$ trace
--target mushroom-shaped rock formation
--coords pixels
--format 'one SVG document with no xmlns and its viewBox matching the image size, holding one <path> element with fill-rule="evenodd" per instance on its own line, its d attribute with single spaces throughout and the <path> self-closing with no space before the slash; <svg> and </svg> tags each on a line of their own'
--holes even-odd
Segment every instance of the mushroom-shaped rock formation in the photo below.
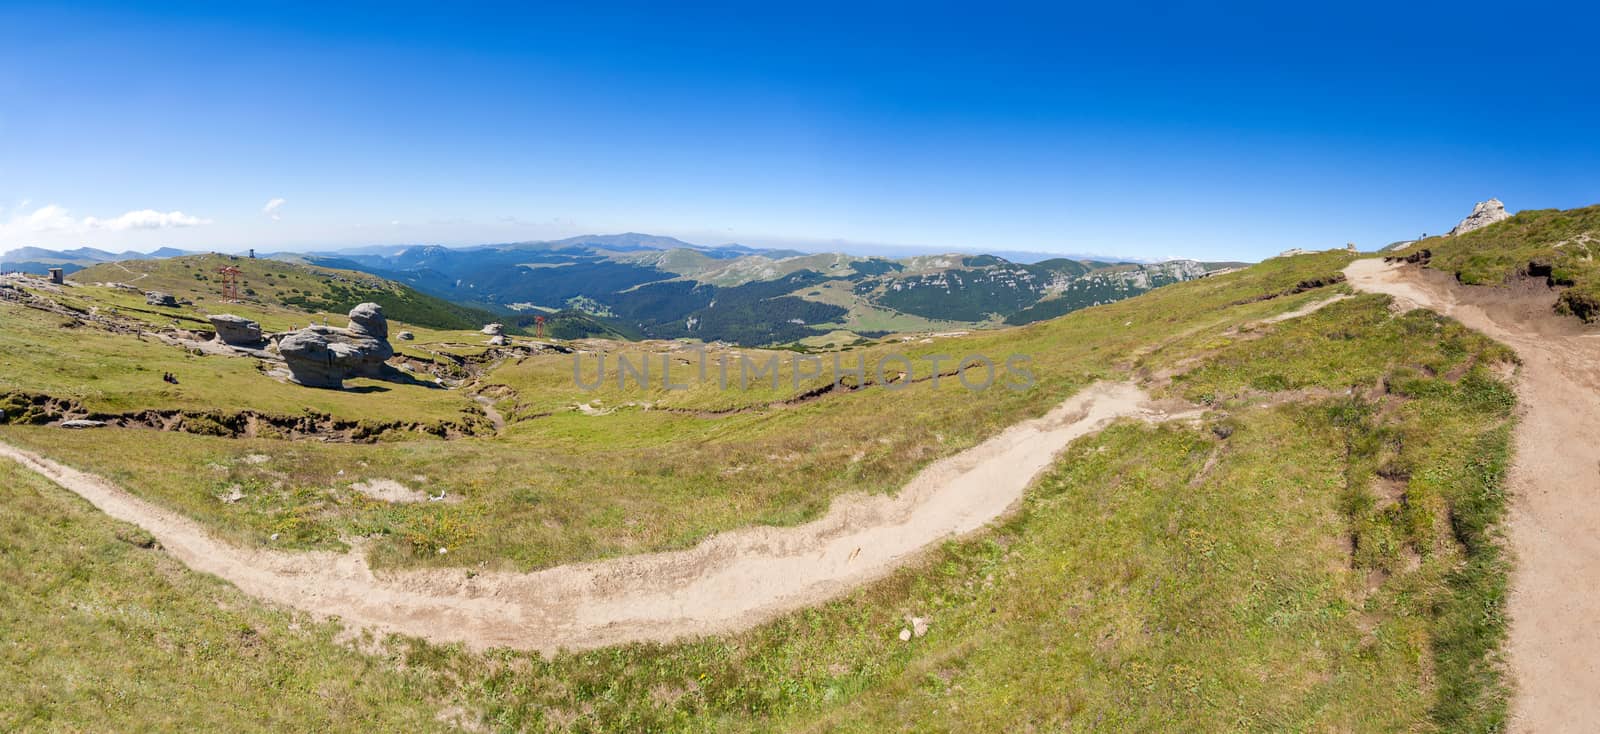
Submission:
<svg viewBox="0 0 1600 734">
<path fill-rule="evenodd" d="M 217 340 L 232 346 L 245 346 L 249 347 L 261 345 L 264 341 L 262 328 L 257 322 L 232 314 L 218 314 L 207 317 L 217 332 Z"/>
<path fill-rule="evenodd" d="M 387 340 L 387 322 L 378 303 L 363 303 L 351 310 L 349 328 L 342 329 L 324 326 L 313 326 L 286 334 L 278 341 L 278 351 L 283 358 L 293 381 L 306 386 L 341 388 L 343 380 L 352 377 L 383 377 L 386 373 L 386 360 L 394 355 L 393 349 Z"/>
<path fill-rule="evenodd" d="M 487 344 L 491 346 L 506 346 L 508 341 L 503 332 L 503 325 L 499 323 L 492 323 L 485 326 L 481 329 L 481 333 L 489 336 Z"/>
<path fill-rule="evenodd" d="M 145 294 L 147 305 L 171 307 L 177 307 L 179 304 L 174 296 L 167 293 L 156 291 L 150 291 Z"/>
</svg>

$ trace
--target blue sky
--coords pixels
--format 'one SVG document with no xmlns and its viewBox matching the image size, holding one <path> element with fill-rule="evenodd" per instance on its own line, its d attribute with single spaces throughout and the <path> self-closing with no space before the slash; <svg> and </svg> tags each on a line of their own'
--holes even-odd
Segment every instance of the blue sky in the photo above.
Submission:
<svg viewBox="0 0 1600 734">
<path fill-rule="evenodd" d="M 1374 246 L 1448 228 L 1479 200 L 1498 195 L 1512 210 L 1600 203 L 1600 61 L 1593 12 L 1576 6 L 1294 4 L 831 4 L 503 6 L 485 5 L 168 3 L 58 6 L 0 1 L 0 251 L 22 245 L 298 249 L 393 243 L 471 244 L 633 230 L 718 242 L 862 251 L 897 245 L 923 250 L 1000 250 L 1257 259 L 1290 247 Z"/>
</svg>

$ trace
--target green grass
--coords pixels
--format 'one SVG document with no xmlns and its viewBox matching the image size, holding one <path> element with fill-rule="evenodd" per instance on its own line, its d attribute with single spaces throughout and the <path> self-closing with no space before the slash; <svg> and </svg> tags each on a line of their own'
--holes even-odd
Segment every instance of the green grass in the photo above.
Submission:
<svg viewBox="0 0 1600 734">
<path fill-rule="evenodd" d="M 120 414 L 156 409 L 232 413 L 249 409 L 275 415 L 297 416 L 309 411 L 354 420 L 364 419 L 382 423 L 433 423 L 481 419 L 481 410 L 460 392 L 358 378 L 347 383 L 358 391 L 316 390 L 278 381 L 261 373 L 258 360 L 242 357 L 200 356 L 146 337 L 110 333 L 66 317 L 0 303 L 5 328 L 0 330 L 0 396 L 12 391 L 75 400 L 92 412 Z M 179 377 L 177 386 L 161 380 L 167 371 Z"/>
<path fill-rule="evenodd" d="M 1594 259 L 1600 252 L 1600 205 L 1572 210 L 1525 210 L 1503 222 L 1458 236 L 1428 238 L 1410 246 L 1397 254 L 1408 255 L 1426 249 L 1432 253 L 1429 266 L 1454 273 L 1461 282 L 1476 285 L 1498 285 L 1529 274 L 1536 274 L 1566 288 L 1561 294 L 1558 307 L 1591 323 L 1600 317 L 1600 264 Z"/>
<path fill-rule="evenodd" d="M 0 463 L 0 584 L 0 731 L 413 731 L 437 729 L 436 713 L 442 706 L 423 701 L 421 679 L 381 658 L 359 654 L 334 641 L 339 627 L 263 605 L 218 580 L 191 572 L 151 544 L 154 540 L 135 527 L 111 520 L 74 496 L 8 460 Z"/>
<path fill-rule="evenodd" d="M 13 425 L 0 436 L 100 474 L 248 545 L 278 531 L 289 547 L 336 547 L 341 537 L 377 532 L 376 561 L 391 565 L 491 563 L 526 568 L 690 544 L 708 533 L 753 522 L 791 523 L 815 516 L 839 490 L 890 491 L 918 468 L 1055 404 L 1093 379 L 1145 375 L 1156 387 L 1213 407 L 1201 426 L 1122 424 L 1076 442 L 1009 520 L 840 599 L 739 634 L 664 645 L 633 645 L 549 658 L 503 650 L 482 654 L 395 637 L 380 646 L 373 683 L 399 676 L 431 707 L 461 707 L 491 730 L 633 730 L 1494 731 L 1503 727 L 1505 690 L 1498 661 L 1507 560 L 1497 542 L 1513 395 L 1495 376 L 1510 353 L 1449 320 L 1422 312 L 1391 318 L 1382 297 L 1360 296 L 1278 325 L 1257 322 L 1336 293 L 1339 285 L 1283 296 L 1299 282 L 1337 272 L 1350 258 L 1330 253 L 1275 261 L 1026 327 L 896 347 L 917 353 L 1031 353 L 1039 380 L 1033 392 L 937 390 L 922 382 L 900 393 L 870 389 L 783 407 L 763 407 L 796 389 L 661 396 L 619 389 L 602 401 L 673 400 L 680 411 L 635 407 L 600 416 L 540 411 L 593 397 L 559 381 L 560 357 L 510 362 L 485 379 L 514 387 L 522 415 L 500 439 L 336 445 L 128 431 L 70 432 Z M 347 485 L 364 477 L 392 478 L 463 497 L 460 505 L 392 507 L 360 498 Z M 903 643 L 896 636 L 911 614 L 931 619 L 929 635 Z M 214 495 L 237 483 L 249 498 L 229 506 Z M 731 405 L 752 409 L 714 416 L 695 411 Z"/>
<path fill-rule="evenodd" d="M 884 344 L 837 355 L 874 362 L 894 351 L 913 357 L 915 379 L 931 376 L 930 354 L 1031 355 L 1037 383 L 1033 390 L 968 392 L 952 379 L 912 383 L 901 391 L 873 388 L 786 406 L 782 402 L 826 382 L 822 379 L 723 391 L 714 382 L 683 391 L 610 386 L 590 393 L 573 385 L 571 355 L 536 356 L 505 363 L 481 381 L 513 390 L 499 405 L 512 424 L 500 438 L 451 441 L 393 440 L 367 446 L 229 439 L 157 431 L 68 432 L 44 428 L 8 427 L 0 435 L 113 479 L 148 498 L 195 516 L 238 543 L 263 543 L 275 532 L 290 547 L 340 547 L 341 536 L 378 534 L 372 553 L 379 564 L 531 567 L 690 546 L 717 531 L 757 524 L 789 525 L 818 517 L 839 492 L 892 492 L 924 465 L 977 443 L 1019 420 L 1040 415 L 1096 378 L 1122 378 L 1138 359 L 1171 362 L 1209 345 L 1210 334 L 1327 296 L 1317 292 L 1257 300 L 1340 269 L 1349 258 L 1336 254 L 1274 261 L 1241 273 L 1159 289 L 1138 302 L 1113 304 L 1050 322 L 950 339 Z M 195 404 L 308 400 L 339 401 L 330 413 L 387 415 L 424 408 L 397 386 L 383 393 L 357 394 L 308 390 L 247 373 L 251 360 L 205 356 L 194 364 L 231 372 Z M 389 508 L 362 501 L 349 484 L 373 477 L 426 486 L 464 500 L 449 506 Z M 98 373 L 121 380 L 143 362 L 107 355 L 82 370 L 57 377 L 17 365 L 42 392 L 64 391 Z M 470 404 L 460 392 L 427 390 L 441 413 Z M 236 484 L 248 488 L 249 501 L 224 506 L 216 498 Z M 186 358 L 181 351 L 152 346 L 151 358 Z M 571 409 L 582 402 L 613 412 L 593 417 Z M 19 354 L 40 333 L 0 350 L 0 355 Z M 57 340 L 52 348 L 68 355 L 90 351 Z M 240 462 L 249 453 L 271 457 L 262 465 Z"/>
<path fill-rule="evenodd" d="M 1336 311 L 1293 339 L 1370 356 L 1378 382 L 1404 389 L 1216 413 L 1201 427 L 1121 425 L 1076 443 L 1051 474 L 1030 492 L 1020 513 L 989 534 L 942 548 L 923 563 L 816 610 L 793 614 L 745 634 L 675 645 L 636 645 L 544 660 L 511 652 L 480 657 L 408 642 L 412 662 L 439 667 L 469 683 L 473 702 L 493 724 L 510 729 L 764 730 L 1367 731 L 1495 731 L 1503 727 L 1505 690 L 1497 668 L 1506 563 L 1492 532 L 1505 505 L 1501 480 L 1508 452 L 1509 390 L 1484 371 L 1504 350 L 1426 313 L 1386 320 L 1381 299 L 1361 299 L 1358 326 L 1344 328 Z M 1215 358 L 1272 363 L 1273 353 L 1248 342 L 1224 348 Z M 1417 367 L 1439 360 L 1473 363 L 1466 375 L 1427 377 Z M 896 636 L 910 614 L 931 619 L 929 635 L 903 644 Z M 1402 502 L 1379 495 L 1380 476 L 1405 476 Z"/>
<path fill-rule="evenodd" d="M 838 355 L 844 360 L 862 356 L 870 367 L 885 353 L 902 352 L 914 358 L 914 378 L 930 377 L 929 354 L 1032 355 L 1035 389 L 969 392 L 953 379 L 912 383 L 901 391 L 873 388 L 791 405 L 780 404 L 826 380 L 722 391 L 714 383 L 679 392 L 610 387 L 590 393 L 572 384 L 572 355 L 537 356 L 508 362 L 482 379 L 515 391 L 500 404 L 512 424 L 501 437 L 447 442 L 402 440 L 356 445 L 228 439 L 155 431 L 70 432 L 10 426 L 0 434 L 115 480 L 148 498 L 198 517 L 238 543 L 264 543 L 273 532 L 292 547 L 340 547 L 340 536 L 378 534 L 373 559 L 380 564 L 473 566 L 479 563 L 524 569 L 691 545 L 715 532 L 755 524 L 790 525 L 820 516 L 833 496 L 848 491 L 891 492 L 926 464 L 971 446 L 1022 419 L 1041 415 L 1094 379 L 1124 376 L 1133 355 L 1173 342 L 1153 358 L 1176 359 L 1187 337 L 1295 307 L 1325 294 L 1308 293 L 1256 301 L 1341 268 L 1347 257 L 1303 257 L 1215 280 L 1192 282 L 1154 291 L 1142 304 L 1117 303 L 1048 323 L 923 343 L 884 344 Z M 229 400 L 232 395 L 349 401 L 340 411 L 403 411 L 412 403 L 398 390 L 363 395 L 307 390 L 259 376 L 204 400 Z M 374 477 L 446 491 L 463 502 L 445 507 L 373 507 L 349 489 L 351 483 Z M 215 498 L 236 484 L 249 489 L 250 500 L 225 506 Z M 251 361 L 206 357 L 197 363 L 240 369 Z M 584 402 L 615 412 L 592 417 L 571 409 Z M 54 384 L 39 375 L 48 392 L 66 389 L 83 375 Z M 426 398 L 467 400 L 458 392 L 430 390 Z M 272 457 L 266 464 L 240 463 L 248 453 Z"/>
<path fill-rule="evenodd" d="M 276 306 L 293 308 L 308 313 L 330 313 L 342 315 L 361 302 L 376 302 L 383 306 L 389 318 L 422 326 L 446 329 L 474 329 L 497 318 L 487 312 L 457 305 L 373 275 L 297 263 L 215 254 L 98 264 L 73 274 L 70 281 L 83 284 L 123 282 L 145 291 L 158 290 L 224 311 L 235 306 L 249 307 Z M 222 278 L 217 270 L 224 266 L 238 267 L 241 304 L 224 304 Z"/>
</svg>

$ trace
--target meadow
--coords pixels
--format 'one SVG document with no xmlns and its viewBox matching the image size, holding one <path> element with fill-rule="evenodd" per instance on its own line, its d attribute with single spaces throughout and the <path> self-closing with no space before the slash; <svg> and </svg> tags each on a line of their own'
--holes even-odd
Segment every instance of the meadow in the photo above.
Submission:
<svg viewBox="0 0 1600 734">
<path fill-rule="evenodd" d="M 1281 259 L 1033 325 L 944 339 L 880 342 L 852 350 L 867 354 L 1031 354 L 1035 389 L 971 391 L 913 370 L 905 390 L 870 387 L 807 396 L 814 383 L 741 391 L 658 391 L 633 385 L 588 392 L 571 385 L 571 354 L 508 359 L 479 378 L 510 421 L 499 435 L 447 441 L 392 435 L 370 444 L 244 439 L 145 430 L 70 432 L 39 426 L 0 427 L 0 438 L 110 478 L 131 491 L 197 518 L 234 543 L 338 548 L 351 536 L 373 536 L 372 556 L 380 565 L 532 568 L 691 544 L 715 531 L 757 523 L 791 524 L 816 516 L 842 491 L 891 492 L 921 467 L 1047 409 L 1096 378 L 1137 379 L 1158 395 L 1208 406 L 1200 426 L 1121 424 L 1075 442 L 1008 519 L 972 537 L 946 543 L 890 577 L 817 607 L 733 635 L 553 655 L 497 650 L 481 653 L 399 637 L 333 643 L 327 627 L 282 621 L 264 658 L 279 666 L 292 649 L 321 676 L 370 665 L 355 694 L 326 683 L 345 707 L 322 728 L 353 730 L 392 714 L 418 730 L 456 720 L 499 731 L 731 730 L 1500 731 L 1506 693 L 1498 663 L 1507 562 L 1497 537 L 1514 397 L 1502 379 L 1514 365 L 1508 350 L 1431 312 L 1392 315 L 1383 296 L 1354 296 L 1277 324 L 1269 318 L 1349 293 L 1334 277 L 1351 256 L 1329 253 Z M 142 584 L 159 555 L 118 540 L 110 522 L 98 521 L 115 567 L 89 573 L 113 595 Z M 13 658 L 91 667 L 107 653 L 91 641 L 65 642 L 40 633 L 10 644 Z M 387 477 L 459 497 L 461 502 L 391 506 L 349 489 L 352 482 Z M 271 688 L 204 678 L 200 690 L 229 691 L 240 710 L 234 728 L 261 728 Z M 30 561 L 60 543 L 8 544 L 7 557 L 53 584 L 74 578 L 69 561 Z M 29 722 L 74 722 L 72 700 L 50 683 L 28 703 Z M 164 645 L 143 649 L 152 670 L 182 664 Z M 51 389 L 46 376 L 6 374 L 16 389 Z M 41 615 L 23 598 L 7 598 L 7 613 L 35 621 Z M 238 631 L 196 626 L 196 640 L 236 640 Z M 926 635 L 900 640 L 914 616 L 926 621 Z M 609 347 L 622 353 L 671 349 L 647 344 Z M 237 485 L 246 499 L 226 504 L 218 496 Z M 155 713 L 128 711 L 131 729 Z M 42 498 L 54 488 L 23 484 Z"/>
</svg>

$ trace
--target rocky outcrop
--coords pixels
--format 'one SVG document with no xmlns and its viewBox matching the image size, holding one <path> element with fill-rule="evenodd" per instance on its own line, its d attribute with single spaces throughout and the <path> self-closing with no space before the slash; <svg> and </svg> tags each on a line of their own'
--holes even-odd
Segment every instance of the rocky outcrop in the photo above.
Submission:
<svg viewBox="0 0 1600 734">
<path fill-rule="evenodd" d="M 231 314 L 218 314 L 207 317 L 210 322 L 216 330 L 217 334 L 216 339 L 228 345 L 249 347 L 260 346 L 264 341 L 263 331 L 259 323 Z"/>
<path fill-rule="evenodd" d="M 1447 235 L 1453 236 L 1484 228 L 1512 217 L 1506 211 L 1502 202 L 1495 197 L 1490 200 L 1476 204 L 1471 214 L 1464 219 L 1453 229 Z"/>
<path fill-rule="evenodd" d="M 485 326 L 481 329 L 482 333 L 490 337 L 486 343 L 490 346 L 505 346 L 509 343 L 503 332 L 503 325 L 499 323 L 492 323 Z"/>
<path fill-rule="evenodd" d="M 177 299 L 172 295 L 167 293 L 156 291 L 150 291 L 145 294 L 147 305 L 170 307 L 175 307 L 179 306 Z"/>
<path fill-rule="evenodd" d="M 395 338 L 402 341 L 409 341 L 414 340 L 415 337 L 413 333 L 409 331 L 401 331 L 397 333 Z"/>
<path fill-rule="evenodd" d="M 387 371 L 386 361 L 395 354 L 387 339 L 388 327 L 380 305 L 364 302 L 351 310 L 349 326 L 343 329 L 317 325 L 284 334 L 276 345 L 294 382 L 311 387 L 340 388 L 345 379 L 353 377 L 383 377 Z"/>
</svg>

